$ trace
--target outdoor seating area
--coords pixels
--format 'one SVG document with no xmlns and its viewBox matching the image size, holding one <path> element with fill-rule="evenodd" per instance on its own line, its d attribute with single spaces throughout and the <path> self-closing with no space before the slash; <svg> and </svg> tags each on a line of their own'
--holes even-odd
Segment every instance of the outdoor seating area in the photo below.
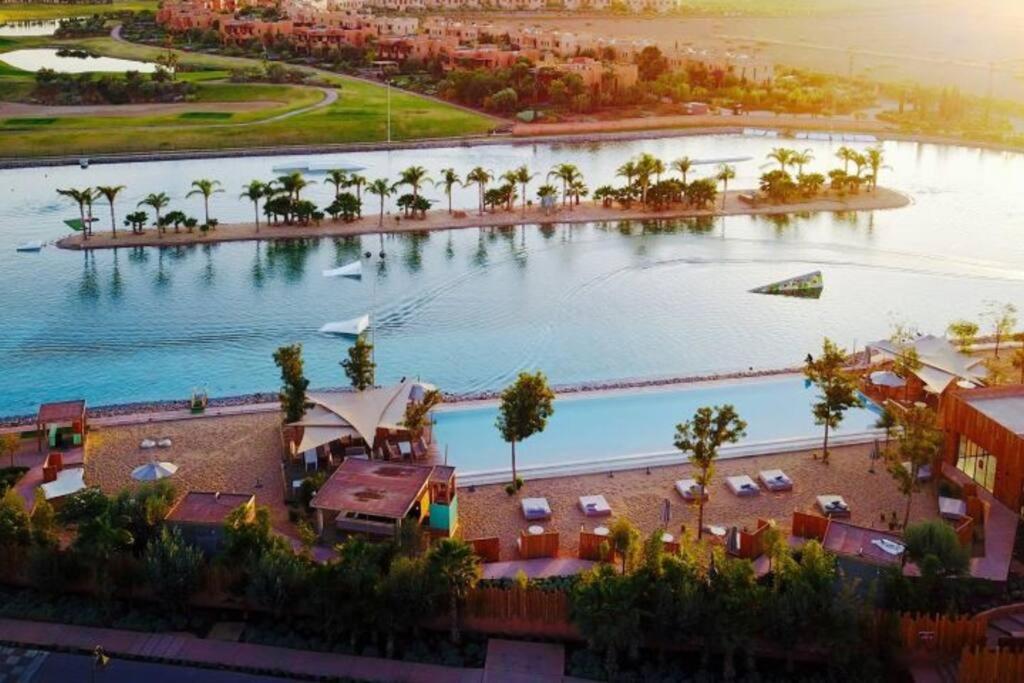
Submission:
<svg viewBox="0 0 1024 683">
<path fill-rule="evenodd" d="M 604 517 L 611 516 L 612 510 L 605 498 L 601 495 L 594 495 L 590 496 L 580 496 L 578 503 L 581 510 L 587 517 Z"/>
<path fill-rule="evenodd" d="M 551 509 L 546 498 L 523 498 L 521 502 L 522 516 L 529 521 L 537 521 L 550 519 L 552 514 Z"/>
</svg>

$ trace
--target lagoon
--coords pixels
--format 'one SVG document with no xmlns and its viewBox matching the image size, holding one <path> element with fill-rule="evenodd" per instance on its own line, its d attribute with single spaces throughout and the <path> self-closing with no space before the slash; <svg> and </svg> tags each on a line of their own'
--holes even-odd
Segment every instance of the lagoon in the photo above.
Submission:
<svg viewBox="0 0 1024 683">
<path fill-rule="evenodd" d="M 1024 176 L 1024 157 L 1015 154 L 902 142 L 885 143 L 889 165 L 881 182 L 914 198 L 911 207 L 889 211 L 768 218 L 740 216 L 704 221 L 639 222 L 457 231 L 268 243 L 239 243 L 173 248 L 129 248 L 85 254 L 48 248 L 37 254 L 15 254 L 15 245 L 30 240 L 51 240 L 67 234 L 61 220 L 77 216 L 77 208 L 55 194 L 56 187 L 127 184 L 117 210 L 122 217 L 148 192 L 167 191 L 174 207 L 201 216 L 201 200 L 184 197 L 195 177 L 220 178 L 227 190 L 212 199 L 211 212 L 223 222 L 250 221 L 253 206 L 236 198 L 244 181 L 274 177 L 273 167 L 317 161 L 364 167 L 363 176 L 394 178 L 406 165 L 424 164 L 435 178 L 446 165 L 464 172 L 478 163 L 500 172 L 524 162 L 538 172 L 565 160 L 580 165 L 591 188 L 615 180 L 615 167 L 643 150 L 667 159 L 751 156 L 730 187 L 753 187 L 766 151 L 786 141 L 719 135 L 585 144 L 507 145 L 306 156 L 262 157 L 0 170 L 0 380 L 0 414 L 28 414 L 43 400 L 84 396 L 91 404 L 185 398 L 198 385 L 219 396 L 271 390 L 280 382 L 270 354 L 281 343 L 302 342 L 312 385 L 327 388 L 345 383 L 339 364 L 349 342 L 317 333 L 323 323 L 373 312 L 380 382 L 417 375 L 455 393 L 499 389 L 523 369 L 541 368 L 558 384 L 737 371 L 795 365 L 828 334 L 849 348 L 886 335 L 895 318 L 938 333 L 955 317 L 977 317 L 989 300 L 1024 303 L 1024 206 L 1015 200 L 1014 180 Z M 751 295 L 750 287 L 817 269 L 824 271 L 825 291 L 818 301 Z M 368 250 L 362 281 L 323 278 L 319 271 L 357 259 Z M 833 167 L 837 143 L 800 141 L 815 150 L 817 168 Z M 306 193 L 322 205 L 333 191 L 320 178 Z M 475 207 L 475 187 L 456 191 L 455 206 Z M 106 230 L 107 206 L 97 202 L 96 214 Z M 443 203 L 441 190 L 426 188 L 426 196 Z"/>
<path fill-rule="evenodd" d="M 21 49 L 0 53 L 0 60 L 15 68 L 30 72 L 48 69 L 64 73 L 110 72 L 117 73 L 132 71 L 143 73 L 154 73 L 158 65 L 153 63 L 102 56 L 76 56 L 59 54 L 58 49 L 48 48 L 33 48 L 29 49 Z"/>
</svg>

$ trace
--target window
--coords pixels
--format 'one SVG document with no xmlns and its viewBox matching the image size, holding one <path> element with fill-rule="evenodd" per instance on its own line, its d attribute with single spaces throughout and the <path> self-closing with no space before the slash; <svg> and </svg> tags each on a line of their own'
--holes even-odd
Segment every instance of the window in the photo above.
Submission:
<svg viewBox="0 0 1024 683">
<path fill-rule="evenodd" d="M 960 437 L 957 467 L 974 481 L 987 490 L 991 492 L 994 487 L 997 465 L 997 458 L 986 451 L 962 434 Z"/>
</svg>

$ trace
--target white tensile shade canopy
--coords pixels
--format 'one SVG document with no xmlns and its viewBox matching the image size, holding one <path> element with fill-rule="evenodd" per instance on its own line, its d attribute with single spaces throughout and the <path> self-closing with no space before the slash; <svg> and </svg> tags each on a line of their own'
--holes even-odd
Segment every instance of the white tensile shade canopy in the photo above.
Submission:
<svg viewBox="0 0 1024 683">
<path fill-rule="evenodd" d="M 897 387 L 902 387 L 906 385 L 906 381 L 891 371 L 875 371 L 870 374 L 870 380 L 872 384 L 876 386 Z"/>
<path fill-rule="evenodd" d="M 135 468 L 132 472 L 132 478 L 138 481 L 155 481 L 169 477 L 175 474 L 178 470 L 178 466 L 169 462 L 150 462 Z"/>
<path fill-rule="evenodd" d="M 372 446 L 378 429 L 396 430 L 401 428 L 407 404 L 412 400 L 422 399 L 423 394 L 434 386 L 410 380 L 406 380 L 392 386 L 368 389 L 358 392 L 330 393 L 315 392 L 308 395 L 308 400 L 316 404 L 303 419 L 293 424 L 306 427 L 307 431 L 311 428 L 333 428 L 336 439 L 353 433 Z M 329 415 L 338 421 L 328 423 Z"/>
</svg>

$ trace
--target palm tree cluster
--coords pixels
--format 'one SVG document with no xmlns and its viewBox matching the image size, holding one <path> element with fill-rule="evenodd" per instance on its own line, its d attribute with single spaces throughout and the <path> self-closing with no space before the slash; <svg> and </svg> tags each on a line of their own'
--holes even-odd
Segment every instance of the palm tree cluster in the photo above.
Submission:
<svg viewBox="0 0 1024 683">
<path fill-rule="evenodd" d="M 735 177 L 735 168 L 726 164 L 719 165 L 713 177 L 687 180 L 695 165 L 693 160 L 685 156 L 672 161 L 667 165 L 660 159 L 648 153 L 644 153 L 626 162 L 617 169 L 616 175 L 625 179 L 625 185 L 618 187 L 604 185 L 595 189 L 593 197 L 607 207 L 616 202 L 627 209 L 638 202 L 643 206 L 659 210 L 664 210 L 674 204 L 683 204 L 698 210 L 705 210 L 714 203 L 718 193 L 718 182 L 724 182 L 727 188 L 728 180 Z M 665 176 L 672 172 L 678 173 L 678 178 Z"/>
<path fill-rule="evenodd" d="M 884 149 L 880 146 L 872 146 L 862 153 L 843 145 L 836 153 L 837 158 L 843 162 L 843 167 L 830 170 L 828 176 L 815 172 L 805 172 L 805 167 L 815 159 L 811 149 L 800 151 L 783 147 L 775 148 L 768 154 L 766 167 L 771 168 L 760 177 L 759 190 L 769 199 L 776 202 L 792 201 L 796 197 L 810 198 L 819 194 L 826 185 L 842 196 L 849 192 L 856 194 L 865 183 L 873 192 L 877 187 L 877 180 L 881 169 L 889 167 L 884 164 Z M 855 168 L 855 173 L 850 172 L 851 163 Z"/>
</svg>

